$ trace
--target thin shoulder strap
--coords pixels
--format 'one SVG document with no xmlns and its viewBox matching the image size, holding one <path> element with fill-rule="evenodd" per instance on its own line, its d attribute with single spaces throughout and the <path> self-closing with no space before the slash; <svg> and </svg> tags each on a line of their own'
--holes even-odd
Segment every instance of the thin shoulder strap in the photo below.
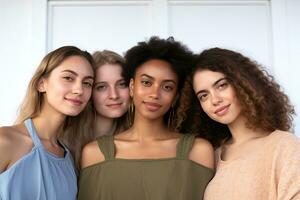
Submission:
<svg viewBox="0 0 300 200">
<path fill-rule="evenodd" d="M 187 159 L 190 151 L 193 145 L 195 139 L 195 135 L 193 134 L 183 134 L 179 141 L 177 145 L 177 148 L 176 157 L 182 159 Z"/>
<path fill-rule="evenodd" d="M 29 134 L 31 137 L 33 141 L 35 147 L 36 146 L 41 146 L 41 142 L 38 136 L 35 128 L 33 124 L 32 119 L 28 118 L 30 119 L 26 119 L 24 122 Z"/>
<path fill-rule="evenodd" d="M 113 160 L 115 156 L 115 152 L 114 139 L 113 135 L 106 135 L 101 137 L 97 140 L 98 144 L 99 147 L 105 158 L 105 160 Z"/>
</svg>

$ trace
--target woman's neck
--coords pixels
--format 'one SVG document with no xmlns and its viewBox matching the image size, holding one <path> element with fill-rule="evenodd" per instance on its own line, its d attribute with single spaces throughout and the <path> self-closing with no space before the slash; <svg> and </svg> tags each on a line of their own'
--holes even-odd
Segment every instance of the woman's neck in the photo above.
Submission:
<svg viewBox="0 0 300 200">
<path fill-rule="evenodd" d="M 165 138 L 170 136 L 168 128 L 164 125 L 163 118 L 162 118 L 151 120 L 148 119 L 138 115 L 138 113 L 136 113 L 135 116 L 134 123 L 131 129 L 132 137 L 133 137 L 138 140 L 152 140 Z"/>
<path fill-rule="evenodd" d="M 247 121 L 245 117 L 239 116 L 235 121 L 228 125 L 229 128 L 232 136 L 232 138 L 230 141 L 231 144 L 240 144 L 256 138 L 267 136 L 269 133 L 260 129 L 252 129 L 248 127 L 247 126 Z"/>
<path fill-rule="evenodd" d="M 39 135 L 40 139 L 49 141 L 52 143 L 56 143 L 58 138 L 62 131 L 64 120 L 65 122 L 65 116 L 61 115 L 50 115 L 46 113 L 42 112 L 38 115 L 39 116 L 33 118 L 32 120 L 38 135 Z"/>
<path fill-rule="evenodd" d="M 104 135 L 113 135 L 114 131 L 115 133 L 116 125 L 116 120 L 111 118 L 104 117 L 100 115 L 97 115 L 96 118 L 94 125 L 94 129 L 95 133 L 92 133 L 96 136 L 94 137 L 97 138 Z"/>
</svg>

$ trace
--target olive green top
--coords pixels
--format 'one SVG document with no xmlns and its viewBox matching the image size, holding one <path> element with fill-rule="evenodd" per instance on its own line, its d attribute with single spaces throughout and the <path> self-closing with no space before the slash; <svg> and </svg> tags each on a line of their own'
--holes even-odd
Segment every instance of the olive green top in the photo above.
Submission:
<svg viewBox="0 0 300 200">
<path fill-rule="evenodd" d="M 212 178 L 214 174 L 213 170 L 188 159 L 188 155 L 193 145 L 195 136 L 190 134 L 183 134 L 178 143 L 176 149 L 176 157 L 172 158 L 150 159 L 127 159 L 115 158 L 115 149 L 113 136 L 103 136 L 98 141 L 99 147 L 105 158 L 103 162 L 98 163 L 82 169 L 79 181 L 79 188 L 78 199 L 81 200 L 165 200 L 202 200 L 204 191 L 208 183 Z"/>
</svg>

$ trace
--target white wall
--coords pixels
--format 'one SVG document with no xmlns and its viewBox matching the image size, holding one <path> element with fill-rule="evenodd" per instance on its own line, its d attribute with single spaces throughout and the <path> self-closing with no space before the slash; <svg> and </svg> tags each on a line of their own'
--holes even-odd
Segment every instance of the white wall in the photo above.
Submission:
<svg viewBox="0 0 300 200">
<path fill-rule="evenodd" d="M 0 126 L 12 124 L 16 116 L 17 108 L 25 94 L 26 87 L 35 67 L 31 63 L 31 55 L 30 53 L 31 49 L 30 45 L 31 41 L 31 5 L 31 1 L 25 0 L 0 0 L 0 62 L 1 60 L 0 69 L 0 91 L 1 95 L 0 100 Z"/>
<path fill-rule="evenodd" d="M 0 58 L 1 62 L 0 69 L 0 90 L 1 94 L 0 103 L 0 126 L 13 124 L 18 106 L 24 96 L 27 85 L 38 63 L 42 58 L 47 49 L 55 48 L 61 43 L 66 41 L 59 33 L 61 25 L 57 20 L 52 24 L 58 32 L 52 34 L 52 40 L 46 39 L 46 29 L 40 28 L 47 25 L 42 22 L 47 16 L 35 11 L 46 9 L 45 4 L 46 0 L 0 0 Z M 245 50 L 247 55 L 251 55 L 255 59 L 268 66 L 291 99 L 296 108 L 297 113 L 300 114 L 300 93 L 296 91 L 300 85 L 298 74 L 300 74 L 300 62 L 298 58 L 300 54 L 300 27 L 299 23 L 300 19 L 300 0 L 272 0 L 270 4 L 270 10 L 266 11 L 264 7 L 255 8 L 257 24 L 250 24 L 254 27 L 252 34 L 262 35 L 260 39 L 255 40 L 256 46 L 262 45 L 257 49 L 251 42 L 252 38 L 243 38 L 242 35 L 247 33 L 244 27 L 240 28 L 240 35 L 232 46 L 237 49 L 241 48 Z M 104 48 L 110 48 L 119 52 L 124 52 L 126 48 L 135 42 L 142 40 L 146 37 L 154 34 L 164 36 L 171 34 L 182 40 L 194 50 L 198 52 L 206 47 L 220 45 L 230 47 L 231 43 L 227 40 L 230 36 L 225 33 L 219 32 L 214 35 L 216 42 L 212 43 L 204 39 L 211 36 L 208 32 L 193 32 L 188 26 L 197 26 L 197 21 L 192 21 L 190 25 L 184 20 L 183 15 L 185 7 L 176 6 L 182 3 L 191 2 L 187 7 L 192 11 L 196 6 L 196 0 L 188 1 L 181 1 L 169 0 L 169 8 L 165 1 L 154 0 L 152 1 L 142 1 L 144 12 L 138 13 L 142 16 L 150 16 L 150 20 L 145 21 L 145 24 L 141 23 L 136 24 L 143 28 L 136 36 L 125 38 L 123 43 L 119 44 L 115 43 L 110 47 L 106 42 Z M 78 45 L 92 51 L 96 50 L 98 45 L 96 43 L 102 44 L 110 32 L 108 23 L 101 24 L 105 29 L 103 38 L 88 38 Z M 267 13 L 272 20 L 270 29 L 274 32 L 269 34 L 264 27 L 268 26 L 268 21 L 260 20 Z M 296 125 L 295 131 L 300 137 L 300 119 L 298 116 L 293 123 Z M 79 33 L 88 35 L 93 27 L 87 24 L 85 28 L 87 32 L 81 29 Z M 203 20 L 198 22 L 203 26 L 203 30 L 209 26 L 213 27 L 213 24 Z M 57 15 L 51 17 L 54 19 L 60 15 L 60 9 L 58 6 L 55 11 Z M 249 1 L 264 5 L 263 0 Z M 76 44 L 76 39 L 70 36 L 68 40 Z M 125 17 L 135 17 L 127 13 L 123 10 Z M 247 13 L 242 11 L 240 17 L 246 17 Z M 197 42 L 200 46 L 198 48 L 194 39 L 198 35 Z M 65 13 L 68 15 L 60 16 L 68 19 L 70 13 Z M 262 29 L 255 31 L 255 26 L 260 26 Z M 96 42 L 87 46 L 91 39 Z M 42 8 L 35 6 L 41 3 Z M 202 12 L 207 11 L 202 7 L 198 7 L 203 9 Z M 210 3 L 215 1 L 204 1 Z M 186 12 L 184 16 L 189 16 Z M 221 22 L 216 20 L 216 24 Z M 185 25 L 187 29 L 182 29 Z M 98 49 L 103 49 L 99 45 Z M 238 0 L 234 0 L 230 2 L 235 2 Z M 114 0 L 113 3 L 118 2 Z"/>
<path fill-rule="evenodd" d="M 299 60 L 300 52 L 300 0 L 287 0 L 287 29 L 288 47 L 287 49 L 288 53 L 288 57 L 286 67 L 282 67 L 280 71 L 276 72 L 276 74 L 290 98 L 295 107 L 297 115 L 294 121 L 296 126 L 295 131 L 299 137 L 300 135 L 300 91 L 299 93 L 300 85 L 300 58 Z M 283 70 L 287 73 L 282 73 Z"/>
</svg>

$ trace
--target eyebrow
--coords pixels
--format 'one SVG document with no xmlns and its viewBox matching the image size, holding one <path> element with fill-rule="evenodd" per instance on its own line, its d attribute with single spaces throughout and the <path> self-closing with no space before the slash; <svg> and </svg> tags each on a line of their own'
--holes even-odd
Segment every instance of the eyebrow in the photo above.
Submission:
<svg viewBox="0 0 300 200">
<path fill-rule="evenodd" d="M 68 70 L 64 70 L 61 72 L 68 72 L 74 74 L 76 76 L 78 76 L 78 73 L 74 72 L 76 71 Z M 84 79 L 94 79 L 94 77 L 92 76 L 85 76 Z"/>
<path fill-rule="evenodd" d="M 215 82 L 214 82 L 212 86 L 214 87 L 215 86 L 220 82 L 223 80 L 226 80 L 228 78 L 224 77 L 219 79 Z M 201 90 L 197 92 L 196 95 L 197 96 L 201 93 L 202 93 L 206 91 L 208 90 Z"/>
<path fill-rule="evenodd" d="M 115 82 L 117 83 L 121 82 L 125 82 L 125 79 L 123 78 L 119 79 Z M 99 82 L 95 82 L 94 84 L 98 84 L 107 83 L 107 81 L 97 81 Z"/>
<path fill-rule="evenodd" d="M 95 82 L 94 85 L 96 86 L 100 84 L 106 84 L 106 82 L 100 82 L 102 81 L 98 82 Z"/>
<path fill-rule="evenodd" d="M 141 76 L 146 76 L 148 78 L 153 79 L 151 80 L 155 79 L 155 78 L 149 75 L 145 74 L 142 74 L 139 76 L 143 77 Z M 163 80 L 163 82 L 173 82 L 175 85 L 176 83 L 174 80 L 170 79 L 165 79 L 167 80 Z"/>
</svg>

